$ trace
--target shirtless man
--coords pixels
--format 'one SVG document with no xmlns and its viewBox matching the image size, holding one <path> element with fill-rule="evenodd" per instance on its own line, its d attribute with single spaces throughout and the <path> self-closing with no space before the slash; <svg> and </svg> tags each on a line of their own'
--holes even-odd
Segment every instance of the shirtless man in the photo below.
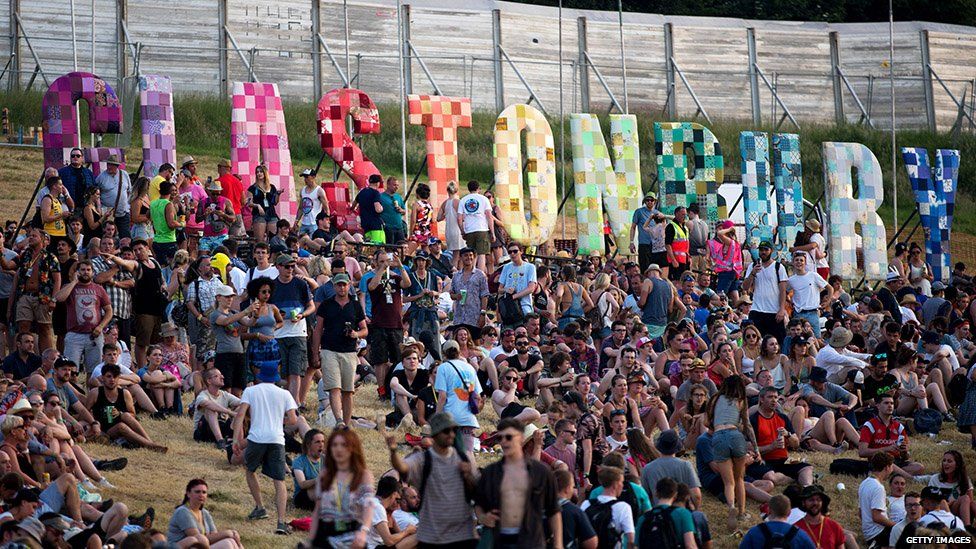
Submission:
<svg viewBox="0 0 976 549">
<path fill-rule="evenodd" d="M 518 401 L 516 393 L 519 372 L 513 368 L 505 368 L 500 372 L 499 381 L 499 388 L 494 391 L 491 398 L 492 405 L 497 415 L 502 419 L 512 417 L 524 424 L 532 423 L 540 419 L 541 415 L 536 409 L 521 405 Z"/>
<path fill-rule="evenodd" d="M 556 494 L 556 486 L 551 469 L 540 462 L 528 458 L 522 453 L 523 429 L 521 423 L 512 418 L 505 418 L 498 423 L 503 458 L 483 470 L 475 493 L 476 513 L 481 523 L 493 530 L 497 546 L 506 548 L 527 546 L 536 547 L 546 546 L 544 517 L 548 517 L 549 525 L 548 531 L 553 534 L 551 548 L 562 549 L 562 517 Z"/>
</svg>

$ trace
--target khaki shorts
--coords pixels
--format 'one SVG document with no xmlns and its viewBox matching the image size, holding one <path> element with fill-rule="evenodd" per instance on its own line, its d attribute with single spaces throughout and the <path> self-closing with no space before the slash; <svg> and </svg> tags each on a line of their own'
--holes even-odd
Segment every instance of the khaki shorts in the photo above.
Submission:
<svg viewBox="0 0 976 549">
<path fill-rule="evenodd" d="M 479 255 L 487 255 L 490 251 L 491 242 L 490 239 L 490 235 L 488 231 L 478 231 L 464 234 L 464 238 L 466 245 Z"/>
<path fill-rule="evenodd" d="M 28 295 L 21 295 L 16 303 L 15 318 L 17 322 L 34 322 L 38 324 L 52 324 L 52 310 L 47 304 L 42 304 L 38 296 Z"/>
<path fill-rule="evenodd" d="M 342 353 L 326 350 L 321 350 L 320 355 L 323 377 L 321 382 L 324 390 L 340 389 L 343 392 L 349 393 L 354 392 L 354 386 L 357 363 L 357 353 L 354 352 Z"/>
<path fill-rule="evenodd" d="M 161 328 L 162 318 L 154 315 L 140 314 L 134 315 L 132 326 L 132 333 L 135 339 L 137 345 L 144 347 L 161 342 L 160 332 Z"/>
</svg>

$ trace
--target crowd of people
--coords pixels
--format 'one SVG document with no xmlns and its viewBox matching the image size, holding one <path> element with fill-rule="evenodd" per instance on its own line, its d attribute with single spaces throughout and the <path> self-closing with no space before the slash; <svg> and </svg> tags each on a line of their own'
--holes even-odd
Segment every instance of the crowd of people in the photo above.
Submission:
<svg viewBox="0 0 976 549">
<path fill-rule="evenodd" d="M 129 176 L 114 157 L 96 178 L 74 149 L 65 168 L 48 170 L 29 229 L 8 223 L 0 244 L 0 322 L 4 326 L 0 468 L 0 541 L 50 547 L 150 547 L 155 541 L 177 547 L 242 547 L 238 531 L 219 528 L 206 508 L 208 484 L 192 478 L 164 533 L 153 528 L 156 509 L 131 517 L 125 504 L 103 495 L 127 460 L 94 461 L 85 451 L 89 441 L 167 453 L 153 427 L 175 414 L 193 417 L 188 439 L 218 447 L 243 474 L 254 505 L 247 520 L 268 519 L 259 477 L 273 482 L 276 535 L 307 528 L 308 547 L 713 547 L 908 547 L 908 539 L 932 531 L 965 535 L 976 516 L 972 485 L 962 452 L 950 448 L 935 464 L 916 458 L 910 441 L 954 424 L 976 444 L 976 346 L 969 328 L 976 318 L 973 281 L 958 263 L 950 281 L 935 281 L 918 244 L 898 244 L 883 286 L 852 288 L 829 271 L 820 223 L 811 218 L 792 244 L 742 243 L 731 220 L 709 223 L 694 203 L 665 215 L 650 192 L 633 215 L 629 249 L 608 239 L 607 251 L 580 257 L 546 244 L 530 251 L 508 237 L 490 189 L 471 180 L 464 194 L 453 181 L 438 205 L 423 182 L 402 196 L 398 179 L 371 176 L 352 203 L 359 222 L 340 227 L 315 171 L 305 169 L 296 219 L 279 214 L 281 194 L 260 165 L 247 189 L 225 160 L 205 180 L 192 156 L 150 178 Z M 828 472 L 863 478 L 858 489 L 859 521 L 838 522 L 819 478 Z M 362 437 L 371 428 L 384 432 L 391 468 L 377 478 L 367 466 Z M 365 391 L 375 392 L 385 413 L 366 418 L 361 410 Z M 829 470 L 808 463 L 808 453 L 831 455 Z M 702 513 L 705 498 L 721 503 L 728 514 Z M 485 453 L 497 447 L 502 457 L 488 465 Z"/>
</svg>

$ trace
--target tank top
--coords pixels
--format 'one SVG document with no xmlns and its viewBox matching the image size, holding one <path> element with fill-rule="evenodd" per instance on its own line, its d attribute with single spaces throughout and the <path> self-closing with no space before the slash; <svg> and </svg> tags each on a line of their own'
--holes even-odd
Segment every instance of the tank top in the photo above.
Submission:
<svg viewBox="0 0 976 549">
<path fill-rule="evenodd" d="M 50 213 L 58 218 L 55 221 L 44 223 L 44 229 L 46 233 L 51 236 L 67 236 L 65 222 L 60 216 L 63 210 L 60 200 L 56 197 L 48 195 L 44 198 L 49 198 L 52 205 Z"/>
<path fill-rule="evenodd" d="M 150 215 L 155 233 L 154 242 L 162 244 L 165 243 L 176 243 L 176 231 L 167 224 L 165 213 L 166 208 L 170 201 L 168 198 L 160 198 L 150 202 Z"/>
<path fill-rule="evenodd" d="M 133 313 L 157 316 L 163 316 L 167 302 L 162 293 L 162 272 L 156 260 L 151 260 L 152 267 L 148 267 L 140 261 L 141 276 L 137 276 L 133 294 L 140 297 L 133 300 Z"/>
<path fill-rule="evenodd" d="M 712 425 L 716 427 L 724 425 L 733 425 L 741 428 L 741 417 L 739 408 L 736 402 L 729 399 L 724 395 L 720 395 L 717 400 L 713 412 L 713 420 Z"/>
<path fill-rule="evenodd" d="M 121 393 L 122 389 L 119 389 L 119 393 L 114 401 L 109 400 L 105 392 L 103 387 L 97 387 L 97 397 L 92 409 L 92 414 L 94 418 L 101 426 L 102 432 L 106 432 L 111 428 L 121 421 L 121 412 L 118 416 L 114 416 L 111 412 L 112 408 L 122 411 L 117 404 L 119 400 L 124 400 Z"/>
<path fill-rule="evenodd" d="M 259 316 L 256 320 L 255 324 L 249 329 L 251 333 L 273 336 L 274 334 L 275 318 L 269 307 L 269 313 Z"/>
<path fill-rule="evenodd" d="M 310 190 L 304 185 L 301 190 L 301 209 L 302 215 L 301 224 L 306 225 L 315 225 L 317 216 L 322 210 L 322 206 L 321 199 L 318 192 L 320 187 L 314 187 Z"/>
<path fill-rule="evenodd" d="M 447 250 L 454 252 L 463 248 L 463 241 L 460 229 L 457 223 L 457 206 L 449 206 L 445 208 L 445 233 Z"/>
<path fill-rule="evenodd" d="M 563 318 L 581 318 L 585 314 L 582 303 L 582 287 L 580 287 L 578 292 L 572 292 L 572 286 L 567 286 L 571 295 L 571 304 L 563 314 Z"/>
<path fill-rule="evenodd" d="M 100 238 L 103 234 L 103 227 L 100 223 L 98 227 L 94 228 L 89 227 L 87 220 L 83 220 L 82 225 L 82 234 L 86 243 L 93 238 Z M 97 221 L 101 214 L 96 205 L 93 212 L 93 218 Z M 86 206 L 86 211 L 90 206 Z"/>
</svg>

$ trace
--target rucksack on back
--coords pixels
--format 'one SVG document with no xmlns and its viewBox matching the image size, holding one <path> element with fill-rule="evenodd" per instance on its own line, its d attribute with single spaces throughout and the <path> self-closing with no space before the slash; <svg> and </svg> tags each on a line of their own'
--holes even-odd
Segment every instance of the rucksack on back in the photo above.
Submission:
<svg viewBox="0 0 976 549">
<path fill-rule="evenodd" d="M 621 534 L 615 528 L 613 522 L 613 513 L 612 508 L 614 504 L 618 503 L 617 499 L 606 502 L 601 502 L 594 500 L 590 500 L 590 506 L 586 509 L 585 513 L 593 528 L 597 532 L 598 538 L 598 549 L 616 549 L 620 544 Z"/>
<path fill-rule="evenodd" d="M 792 546 L 792 541 L 800 531 L 796 526 L 791 525 L 789 530 L 785 534 L 775 533 L 770 529 L 766 522 L 758 524 L 764 539 L 763 549 L 790 549 Z"/>
<path fill-rule="evenodd" d="M 671 516 L 676 507 L 670 506 L 666 507 L 656 507 L 644 514 L 644 519 L 638 534 L 638 549 L 660 549 L 664 548 L 683 549 L 684 545 L 683 537 L 679 537 Z"/>
</svg>

